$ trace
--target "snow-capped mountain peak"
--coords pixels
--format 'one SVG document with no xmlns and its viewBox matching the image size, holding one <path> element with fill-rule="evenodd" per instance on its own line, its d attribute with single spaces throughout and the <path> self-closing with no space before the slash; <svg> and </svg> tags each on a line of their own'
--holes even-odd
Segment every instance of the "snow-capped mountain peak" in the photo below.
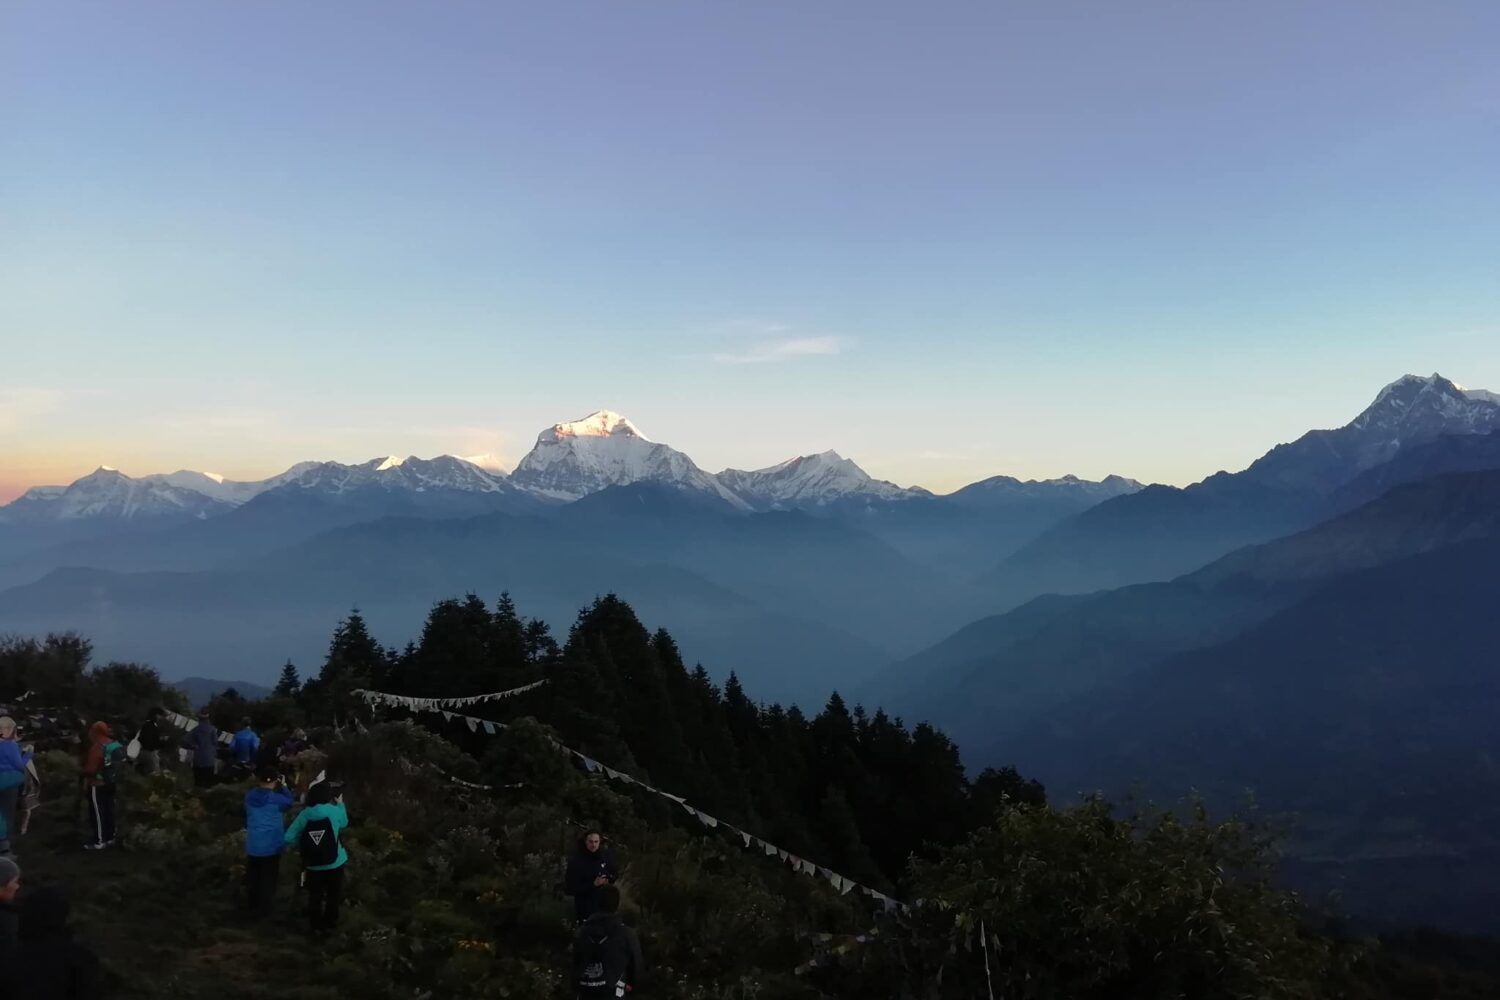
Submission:
<svg viewBox="0 0 1500 1000">
<path fill-rule="evenodd" d="M 736 508 L 745 509 L 746 503 L 712 476 L 700 469 L 688 456 L 664 444 L 647 439 L 626 417 L 603 409 L 580 420 L 557 424 L 539 434 L 535 446 L 515 467 L 510 482 L 533 493 L 553 500 L 570 501 L 609 487 L 640 482 L 662 482 L 678 484 L 719 497 Z"/>
<path fill-rule="evenodd" d="M 609 410 L 599 410 L 579 420 L 556 424 L 539 435 L 538 444 L 545 440 L 556 441 L 573 438 L 590 438 L 624 436 L 637 438 L 649 442 L 636 426 L 624 416 Z"/>
<path fill-rule="evenodd" d="M 5 522 L 18 524 L 51 521 L 74 521 L 99 518 L 126 521 L 144 521 L 160 518 L 203 518 L 228 510 L 231 505 L 196 490 L 173 484 L 164 476 L 134 479 L 113 468 L 103 466 L 65 487 L 43 487 L 30 490 L 0 512 Z"/>
<path fill-rule="evenodd" d="M 1332 490 L 1363 471 L 1391 459 L 1404 448 L 1430 441 L 1442 435 L 1484 433 L 1500 428 L 1500 397 L 1484 390 L 1465 390 L 1436 372 L 1429 376 L 1405 375 L 1384 387 L 1366 409 L 1344 426 L 1335 429 L 1310 431 L 1294 442 L 1277 446 L 1241 473 L 1254 481 L 1281 487 L 1322 491 Z"/>
<path fill-rule="evenodd" d="M 466 456 L 455 456 L 466 462 L 492 474 L 499 475 L 506 475 L 509 471 L 508 465 L 500 455 L 492 452 L 487 452 L 481 454 Z"/>
<path fill-rule="evenodd" d="M 768 468 L 751 471 L 727 469 L 718 474 L 718 480 L 752 506 L 761 510 L 826 506 L 831 503 L 852 499 L 875 500 L 898 500 L 930 495 L 924 490 L 902 488 L 893 483 L 874 479 L 855 463 L 831 449 L 820 453 L 792 458 Z"/>
</svg>

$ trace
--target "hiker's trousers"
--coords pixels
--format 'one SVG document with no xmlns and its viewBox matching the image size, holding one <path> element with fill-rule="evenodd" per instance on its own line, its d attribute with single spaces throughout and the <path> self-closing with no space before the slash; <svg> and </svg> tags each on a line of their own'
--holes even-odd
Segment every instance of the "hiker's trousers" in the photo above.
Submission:
<svg viewBox="0 0 1500 1000">
<path fill-rule="evenodd" d="M 115 786 L 90 785 L 88 792 L 89 810 L 95 842 L 101 844 L 112 842 L 115 837 Z"/>
<path fill-rule="evenodd" d="M 344 878 L 344 865 L 328 870 L 305 870 L 305 887 L 308 893 L 308 916 L 312 931 L 330 931 L 337 925 Z"/>
</svg>

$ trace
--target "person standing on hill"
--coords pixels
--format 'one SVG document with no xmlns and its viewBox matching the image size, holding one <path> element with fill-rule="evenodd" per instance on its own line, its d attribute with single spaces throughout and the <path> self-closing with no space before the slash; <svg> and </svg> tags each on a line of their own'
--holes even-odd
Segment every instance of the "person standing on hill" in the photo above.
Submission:
<svg viewBox="0 0 1500 1000">
<path fill-rule="evenodd" d="M 0 855 L 12 854 L 12 837 L 16 829 L 16 812 L 32 754 L 21 747 L 17 740 L 17 726 L 15 720 L 8 716 L 0 716 Z"/>
<path fill-rule="evenodd" d="M 217 757 L 218 731 L 210 720 L 207 709 L 199 713 L 198 724 L 188 734 L 184 745 L 192 750 L 192 764 L 195 786 L 201 788 L 212 786 L 216 769 Z"/>
<path fill-rule="evenodd" d="M 644 964 L 638 937 L 632 929 L 625 925 L 619 915 L 620 893 L 616 886 L 607 884 L 600 887 L 597 894 L 598 910 L 584 921 L 575 938 L 573 956 L 573 978 L 578 1000 L 592 1000 L 596 998 L 621 998 L 636 988 L 644 971 Z"/>
<path fill-rule="evenodd" d="M 565 879 L 566 892 L 574 898 L 576 920 L 581 923 L 598 910 L 598 896 L 601 889 L 615 882 L 619 876 L 612 852 L 603 845 L 601 832 L 589 829 L 579 841 L 578 850 L 568 864 Z"/>
<path fill-rule="evenodd" d="M 336 798 L 333 783 L 325 780 L 313 784 L 306 793 L 306 806 L 297 816 L 284 836 L 286 846 L 297 845 L 301 854 L 308 899 L 308 915 L 311 931 L 315 937 L 325 937 L 337 924 L 342 893 L 344 870 L 348 857 L 342 842 L 341 832 L 348 827 L 348 816 L 340 796 Z"/>
<path fill-rule="evenodd" d="M 119 773 L 127 762 L 125 747 L 113 738 L 111 727 L 103 721 L 97 721 L 89 729 L 90 744 L 84 762 L 82 775 L 95 839 L 84 847 L 91 850 L 103 849 L 113 844 L 116 835 L 115 812 L 115 796 Z"/>
<path fill-rule="evenodd" d="M 141 773 L 149 775 L 159 773 L 162 769 L 161 754 L 163 750 L 171 750 L 172 740 L 164 721 L 164 712 L 160 707 L 151 709 L 148 718 L 139 735 L 141 746 L 141 752 L 137 761 L 137 766 Z"/>
<path fill-rule="evenodd" d="M 246 792 L 245 799 L 247 865 L 246 870 L 247 904 L 252 916 L 267 917 L 272 909 L 278 879 L 280 856 L 284 848 L 284 831 L 283 814 L 295 804 L 295 798 L 274 768 L 262 768 L 257 774 L 257 784 Z"/>
<path fill-rule="evenodd" d="M 241 720 L 240 729 L 235 733 L 231 745 L 231 751 L 235 764 L 242 769 L 249 769 L 254 765 L 256 754 L 259 749 L 261 741 L 259 736 L 254 730 L 250 719 L 246 717 Z"/>
</svg>

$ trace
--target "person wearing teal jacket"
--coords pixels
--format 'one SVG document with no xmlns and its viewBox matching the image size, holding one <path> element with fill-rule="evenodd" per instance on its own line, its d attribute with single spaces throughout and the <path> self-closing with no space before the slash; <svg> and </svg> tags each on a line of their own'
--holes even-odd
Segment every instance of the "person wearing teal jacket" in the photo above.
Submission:
<svg viewBox="0 0 1500 1000">
<path fill-rule="evenodd" d="M 285 834 L 285 844 L 299 847 L 303 861 L 305 885 L 308 892 L 308 917 L 314 936 L 324 937 L 337 925 L 345 867 L 348 859 L 341 834 L 348 826 L 347 812 L 341 800 L 337 802 L 330 782 L 322 781 L 310 786 L 306 795 L 306 806 L 297 816 Z"/>
</svg>

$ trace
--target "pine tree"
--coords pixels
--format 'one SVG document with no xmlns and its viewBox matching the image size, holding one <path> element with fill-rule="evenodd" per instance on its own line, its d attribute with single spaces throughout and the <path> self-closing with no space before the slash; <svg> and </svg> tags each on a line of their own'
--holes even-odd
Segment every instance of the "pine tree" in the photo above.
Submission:
<svg viewBox="0 0 1500 1000">
<path fill-rule="evenodd" d="M 289 659 L 282 669 L 273 693 L 278 697 L 295 697 L 301 689 L 301 682 L 297 669 Z"/>
<path fill-rule="evenodd" d="M 310 714 L 325 719 L 347 715 L 358 703 L 351 693 L 354 689 L 376 687 L 387 681 L 392 667 L 392 659 L 371 636 L 366 623 L 358 609 L 354 607 L 348 617 L 339 623 L 330 642 L 329 651 L 318 677 L 303 684 L 300 699 L 304 708 Z"/>
</svg>

